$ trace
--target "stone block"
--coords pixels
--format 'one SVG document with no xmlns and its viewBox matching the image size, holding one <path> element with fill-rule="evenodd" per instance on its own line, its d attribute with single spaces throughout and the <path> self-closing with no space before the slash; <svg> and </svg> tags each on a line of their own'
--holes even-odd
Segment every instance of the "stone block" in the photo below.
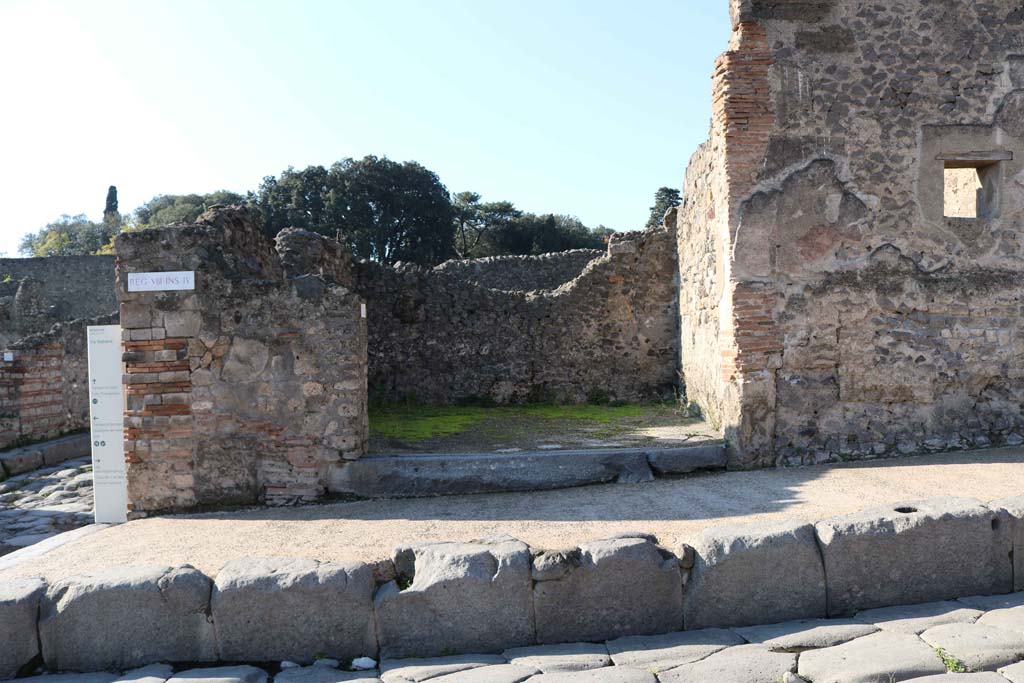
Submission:
<svg viewBox="0 0 1024 683">
<path fill-rule="evenodd" d="M 254 666 L 243 665 L 186 670 L 178 673 L 168 680 L 168 683 L 267 683 L 268 677 L 266 672 Z"/>
<path fill-rule="evenodd" d="M 580 546 L 578 562 L 557 579 L 536 582 L 533 591 L 538 643 L 550 643 L 604 640 L 621 636 L 663 633 L 682 630 L 682 581 L 677 559 L 645 538 L 621 538 L 593 542 Z"/>
<path fill-rule="evenodd" d="M 607 668 L 576 672 L 563 672 L 537 675 L 528 679 L 529 683 L 657 683 L 656 677 L 650 672 L 628 667 L 616 667 Z"/>
<path fill-rule="evenodd" d="M 271 661 L 288 660 L 305 664 L 312 663 L 317 653 L 343 660 L 376 653 L 372 600 L 374 585 L 372 569 L 367 565 L 355 563 L 341 564 L 321 563 L 306 559 L 260 558 L 241 558 L 230 562 L 217 574 L 211 600 L 212 614 L 217 636 L 220 658 L 227 661 Z"/>
<path fill-rule="evenodd" d="M 723 683 L 735 681 L 746 683 L 778 683 L 784 674 L 795 670 L 797 661 L 796 654 L 773 651 L 763 645 L 741 645 L 717 652 L 700 661 L 683 665 L 658 675 L 660 683 Z"/>
<path fill-rule="evenodd" d="M 6 476 L 12 476 L 28 472 L 42 467 L 44 464 L 42 452 L 38 448 L 31 447 L 27 448 L 18 448 L 4 453 L 0 453 L 0 463 Z"/>
<path fill-rule="evenodd" d="M 527 545 L 513 539 L 495 539 L 491 541 L 464 543 L 429 543 L 411 547 L 406 554 L 412 556 L 413 582 L 402 591 L 394 580 L 381 587 L 374 598 L 381 657 L 435 656 L 455 652 L 493 652 L 534 643 L 534 622 L 530 572 L 530 554 Z M 407 570 L 409 562 L 396 557 L 395 564 L 406 568 L 399 575 Z"/>
<path fill-rule="evenodd" d="M 331 667 L 312 665 L 314 666 L 287 668 L 274 676 L 274 683 L 381 683 L 374 671 L 341 671 Z"/>
<path fill-rule="evenodd" d="M 717 442 L 687 447 L 659 449 L 650 450 L 647 455 L 648 463 L 654 472 L 661 475 L 684 474 L 706 469 L 725 469 L 727 462 L 727 453 L 724 444 Z"/>
<path fill-rule="evenodd" d="M 884 507 L 818 522 L 816 530 L 823 555 L 828 584 L 829 614 L 835 616 L 875 607 L 950 599 L 965 595 L 1009 592 L 1012 588 L 1011 529 L 1005 513 L 991 510 L 975 500 L 946 497 Z"/>
<path fill-rule="evenodd" d="M 774 624 L 733 629 L 739 635 L 750 643 L 762 644 L 774 651 L 795 652 L 834 646 L 875 632 L 879 629 L 873 625 L 849 619 L 810 619 Z"/>
<path fill-rule="evenodd" d="M 183 662 L 191 661 L 202 662 L 216 659 L 213 626 L 208 614 L 212 581 L 195 569 L 186 565 L 173 568 L 157 566 L 122 567 L 65 578 L 51 585 L 42 600 L 39 627 L 43 658 L 49 668 L 87 671 L 109 669 L 126 669 L 160 661 Z"/>
<path fill-rule="evenodd" d="M 48 466 L 58 464 L 74 458 L 86 456 L 91 453 L 90 436 L 87 432 L 67 436 L 40 444 L 36 447 L 41 451 L 44 464 Z"/>
<path fill-rule="evenodd" d="M 410 455 L 365 457 L 332 470 L 330 485 L 331 491 L 369 497 L 395 498 L 555 489 L 603 483 L 637 483 L 653 480 L 653 475 L 647 463 L 646 451 L 642 449 L 614 449 L 610 450 L 587 450 L 501 454 L 485 453 Z"/>
<path fill-rule="evenodd" d="M 608 651 L 616 667 L 632 667 L 651 671 L 657 673 L 700 660 L 724 649 L 743 644 L 744 640 L 731 631 L 723 629 L 703 629 L 705 630 L 680 632 L 648 636 L 629 636 L 607 642 Z"/>
<path fill-rule="evenodd" d="M 713 527 L 704 531 L 693 543 L 696 553 L 684 603 L 684 621 L 687 629 L 757 625 L 806 618 L 824 617 L 826 613 L 825 574 L 812 525 L 796 523 Z"/>
<path fill-rule="evenodd" d="M 1014 631 L 983 624 L 965 624 L 961 623 L 937 626 L 925 631 L 919 637 L 933 647 L 941 649 L 964 665 L 970 671 L 994 670 L 1017 662 L 1024 651 L 1024 633 Z"/>
<path fill-rule="evenodd" d="M 1020 496 L 997 501 L 988 505 L 989 508 L 1003 510 L 1009 517 L 1013 550 L 1013 563 L 1014 591 L 1024 591 L 1024 496 Z"/>
<path fill-rule="evenodd" d="M 598 643 L 568 643 L 566 644 L 544 645 L 506 650 L 502 655 L 511 663 L 538 669 L 543 673 L 571 672 L 602 668 L 612 663 L 605 645 Z"/>
<path fill-rule="evenodd" d="M 118 677 L 114 683 L 163 683 L 173 675 L 173 667 L 168 664 L 152 664 L 147 666 L 125 672 Z"/>
<path fill-rule="evenodd" d="M 946 667 L 932 648 L 917 637 L 911 634 L 879 632 L 837 646 L 809 651 L 801 654 L 798 663 L 798 675 L 815 683 L 881 683 L 891 681 L 903 681 L 917 677 L 946 673 Z"/>
<path fill-rule="evenodd" d="M 47 585 L 40 579 L 29 578 L 0 581 L 0 632 L 3 636 L 0 640 L 0 680 L 14 678 L 21 668 L 33 661 L 39 654 L 37 627 L 39 604 Z"/>
<path fill-rule="evenodd" d="M 171 338 L 181 338 L 194 337 L 199 334 L 202 324 L 202 319 L 201 315 L 198 311 L 184 310 L 177 311 L 165 311 L 163 315 L 166 337 Z"/>
<path fill-rule="evenodd" d="M 958 623 L 972 623 L 983 613 L 976 609 L 972 609 L 956 601 L 943 601 L 941 602 L 914 604 L 872 609 L 859 612 L 853 617 L 856 621 L 876 626 L 882 630 L 918 634 L 939 625 Z"/>
<path fill-rule="evenodd" d="M 382 683 L 418 683 L 425 680 L 464 671 L 497 665 L 505 663 L 505 659 L 500 655 L 461 655 L 444 657 L 383 660 L 380 665 Z"/>
</svg>

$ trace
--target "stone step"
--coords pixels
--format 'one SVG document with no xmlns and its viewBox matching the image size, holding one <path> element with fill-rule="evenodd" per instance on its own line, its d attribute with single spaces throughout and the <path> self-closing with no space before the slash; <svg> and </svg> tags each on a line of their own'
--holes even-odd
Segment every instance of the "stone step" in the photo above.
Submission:
<svg viewBox="0 0 1024 683">
<path fill-rule="evenodd" d="M 397 498 L 556 489 L 606 483 L 639 483 L 653 480 L 656 475 L 679 475 L 701 470 L 724 469 L 726 465 L 726 451 L 722 441 L 709 441 L 693 445 L 670 448 L 600 449 L 503 453 L 422 454 L 370 456 L 335 467 L 330 473 L 329 488 L 332 492 L 350 494 L 370 498 Z"/>
</svg>

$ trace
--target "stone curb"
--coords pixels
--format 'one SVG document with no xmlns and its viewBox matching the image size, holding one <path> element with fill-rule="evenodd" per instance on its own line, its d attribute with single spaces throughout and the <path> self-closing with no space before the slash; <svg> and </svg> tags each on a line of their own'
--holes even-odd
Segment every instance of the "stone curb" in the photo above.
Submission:
<svg viewBox="0 0 1024 683">
<path fill-rule="evenodd" d="M 0 480 L 47 466 L 55 465 L 77 457 L 87 456 L 91 453 L 90 442 L 90 437 L 88 433 L 69 435 L 37 444 L 16 448 L 0 453 Z"/>
<path fill-rule="evenodd" d="M 500 651 L 505 648 L 614 639 L 711 628 L 751 626 L 787 619 L 833 617 L 873 607 L 903 604 L 908 594 L 915 600 L 945 600 L 960 596 L 1010 593 L 1014 587 L 1013 557 L 1024 555 L 1024 507 L 1014 500 L 986 505 L 974 500 L 947 497 L 877 508 L 812 524 L 747 525 L 708 530 L 691 546 L 682 543 L 674 554 L 646 534 L 628 534 L 563 550 L 537 550 L 507 536 L 462 543 L 425 543 L 397 549 L 392 559 L 374 564 L 333 565 L 298 559 L 246 558 L 235 560 L 215 577 L 207 577 L 190 567 L 123 567 L 66 578 L 47 587 L 40 602 L 41 619 L 26 601 L 40 592 L 36 589 L 0 601 L 0 624 L 19 623 L 21 630 L 39 631 L 40 648 L 16 652 L 0 674 L 7 677 L 42 657 L 47 667 L 84 670 L 130 667 L 160 661 L 237 661 L 255 656 L 257 642 L 272 643 L 274 659 L 310 661 L 313 656 L 401 658 Z M 332 651 L 306 652 L 312 644 Z"/>
<path fill-rule="evenodd" d="M 371 456 L 347 463 L 332 470 L 329 485 L 330 491 L 370 498 L 401 498 L 556 489 L 607 483 L 639 483 L 653 480 L 656 476 L 688 474 L 699 470 L 724 469 L 727 461 L 725 446 L 719 441 L 672 448 L 646 449 L 591 449 L 556 451 L 536 451 L 496 454 L 489 453 Z"/>
</svg>

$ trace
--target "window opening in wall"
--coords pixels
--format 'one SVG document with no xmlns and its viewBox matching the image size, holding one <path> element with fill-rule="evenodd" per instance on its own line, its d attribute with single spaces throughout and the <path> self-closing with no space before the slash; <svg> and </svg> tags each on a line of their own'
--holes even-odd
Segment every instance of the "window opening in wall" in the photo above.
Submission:
<svg viewBox="0 0 1024 683">
<path fill-rule="evenodd" d="M 941 155 L 937 158 L 944 162 L 944 183 L 943 204 L 945 217 L 968 218 L 997 218 L 999 214 L 999 191 L 1001 180 L 1001 161 L 1012 159 L 1012 153 L 1000 152 L 973 152 L 959 155 L 953 154 Z"/>
</svg>

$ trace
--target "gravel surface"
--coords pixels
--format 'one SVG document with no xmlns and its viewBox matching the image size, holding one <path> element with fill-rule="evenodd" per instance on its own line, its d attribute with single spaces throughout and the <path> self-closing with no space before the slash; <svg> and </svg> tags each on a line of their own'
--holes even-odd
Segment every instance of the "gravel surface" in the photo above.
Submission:
<svg viewBox="0 0 1024 683">
<path fill-rule="evenodd" d="M 213 574 L 228 560 L 251 555 L 295 556 L 324 560 L 375 560 L 388 557 L 395 546 L 410 541 L 472 539 L 507 532 L 536 547 L 561 548 L 627 531 L 653 532 L 665 545 L 694 536 L 699 530 L 718 524 L 787 519 L 815 520 L 878 505 L 944 495 L 970 496 L 986 501 L 1020 494 L 1024 480 L 1024 448 L 1009 448 L 841 465 L 740 472 L 723 472 L 630 485 L 609 485 L 554 491 L 400 500 L 361 501 L 292 508 L 275 508 L 145 519 L 105 529 L 0 573 L 0 581 L 13 576 L 41 575 L 51 580 L 82 571 L 121 564 L 189 564 Z"/>
</svg>

